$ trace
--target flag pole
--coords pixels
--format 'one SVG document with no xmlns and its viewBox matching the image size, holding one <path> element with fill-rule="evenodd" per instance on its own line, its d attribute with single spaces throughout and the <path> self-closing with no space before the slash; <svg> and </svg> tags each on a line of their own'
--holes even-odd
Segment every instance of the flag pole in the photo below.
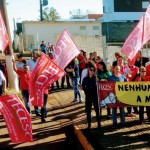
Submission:
<svg viewBox="0 0 150 150">
<path fill-rule="evenodd" d="M 143 42 L 145 30 L 145 12 L 143 16 L 143 22 L 142 33 L 141 44 L 142 42 L 141 52 L 142 57 L 143 55 Z M 142 63 L 143 61 L 141 56 L 141 65 L 142 67 Z"/>
</svg>

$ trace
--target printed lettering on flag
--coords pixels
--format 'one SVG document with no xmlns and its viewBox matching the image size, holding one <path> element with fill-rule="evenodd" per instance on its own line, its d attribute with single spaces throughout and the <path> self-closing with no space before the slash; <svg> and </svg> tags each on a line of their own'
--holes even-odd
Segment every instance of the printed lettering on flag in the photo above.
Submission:
<svg viewBox="0 0 150 150">
<path fill-rule="evenodd" d="M 2 17 L 1 10 L 0 13 L 0 51 L 1 49 L 3 53 L 4 52 L 6 48 L 9 44 L 9 40 L 5 25 Z"/>
<path fill-rule="evenodd" d="M 136 54 L 143 46 L 145 44 L 149 41 L 150 37 L 150 27 L 149 29 L 150 25 L 150 5 L 149 5 L 145 14 L 145 15 L 142 16 L 139 22 L 130 34 L 126 40 L 122 48 L 121 52 L 125 54 L 128 58 L 132 60 L 136 55 Z"/>
<path fill-rule="evenodd" d="M 63 76 L 65 75 L 65 73 L 63 69 L 62 69 L 51 60 L 48 56 L 43 53 L 42 53 L 39 59 L 38 60 L 36 67 L 34 69 L 31 74 L 29 89 L 30 97 L 31 104 L 34 106 L 39 106 L 43 107 L 44 106 L 44 102 L 43 97 L 45 89 L 49 88 L 51 84 L 58 80 L 59 79 Z"/>
<path fill-rule="evenodd" d="M 80 52 L 77 47 L 73 41 L 73 40 L 69 34 L 65 29 L 62 34 L 60 36 L 57 42 L 55 50 L 54 59 L 53 61 L 60 67 L 63 69 L 67 66 L 72 59 L 76 57 L 75 56 L 79 55 Z"/>
<path fill-rule="evenodd" d="M 114 107 L 124 107 L 128 105 L 119 102 L 116 97 L 115 90 L 115 82 L 105 81 L 100 81 L 97 86 L 98 88 L 98 96 L 99 106 L 100 108 L 104 107 L 108 108 L 107 107 L 113 108 Z"/>
<path fill-rule="evenodd" d="M 30 115 L 21 101 L 18 96 L 14 95 L 6 95 L 4 96 L 0 96 L 0 111 L 2 114 L 4 118 L 8 131 L 10 137 L 12 142 L 15 143 L 31 142 L 33 141 L 32 132 L 32 128 L 31 119 Z"/>
</svg>

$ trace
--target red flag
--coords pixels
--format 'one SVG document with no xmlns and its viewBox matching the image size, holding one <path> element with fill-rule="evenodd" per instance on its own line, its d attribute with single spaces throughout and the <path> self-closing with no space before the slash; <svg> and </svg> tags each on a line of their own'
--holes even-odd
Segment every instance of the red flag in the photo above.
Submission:
<svg viewBox="0 0 150 150">
<path fill-rule="evenodd" d="M 77 56 L 80 52 L 75 44 L 72 39 L 68 32 L 65 29 L 59 38 L 56 45 L 54 57 L 54 60 L 53 60 L 57 65 L 63 69 L 67 66 L 70 61 Z"/>
<path fill-rule="evenodd" d="M 122 48 L 121 52 L 125 54 L 125 55 L 129 57 L 128 58 L 132 60 L 136 55 L 136 54 L 143 46 L 145 44 L 149 41 L 150 37 L 150 4 L 149 7 L 148 7 L 146 12 L 145 15 L 142 16 L 139 22 L 134 29 L 130 34 L 126 40 Z"/>
<path fill-rule="evenodd" d="M 14 143 L 31 142 L 33 141 L 32 134 L 32 127 L 30 114 L 28 112 L 19 98 L 15 95 L 8 95 L 4 96 L 0 96 L 0 111 L 2 114 L 6 123 L 7 128 L 12 142 Z"/>
<path fill-rule="evenodd" d="M 64 69 L 63 71 L 59 66 L 58 66 L 47 56 L 46 56 L 43 52 L 38 60 L 37 64 L 32 73 L 31 76 L 29 89 L 30 93 L 30 100 L 32 105 L 35 106 L 39 106 L 43 107 L 44 103 L 43 105 L 44 100 L 43 99 L 44 91 L 48 88 L 49 88 L 51 84 L 58 80 L 60 78 L 65 75 Z"/>
<path fill-rule="evenodd" d="M 5 52 L 6 47 L 9 45 L 9 39 L 6 29 L 2 16 L 1 11 L 0 12 L 0 50 L 2 50 L 2 52 Z"/>
</svg>

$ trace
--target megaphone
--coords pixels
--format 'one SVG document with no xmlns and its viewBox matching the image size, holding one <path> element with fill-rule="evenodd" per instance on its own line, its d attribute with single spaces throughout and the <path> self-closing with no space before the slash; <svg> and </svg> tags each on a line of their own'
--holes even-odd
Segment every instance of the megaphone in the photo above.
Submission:
<svg viewBox="0 0 150 150">
<path fill-rule="evenodd" d="M 115 104 L 116 102 L 116 98 L 114 94 L 115 93 L 110 92 L 108 96 L 102 100 L 100 102 L 100 106 L 103 107 L 107 107 L 108 104 Z"/>
</svg>

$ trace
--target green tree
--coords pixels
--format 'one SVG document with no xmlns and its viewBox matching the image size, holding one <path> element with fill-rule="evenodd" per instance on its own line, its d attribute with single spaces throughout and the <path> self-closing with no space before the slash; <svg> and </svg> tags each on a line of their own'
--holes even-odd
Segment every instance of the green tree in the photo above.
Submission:
<svg viewBox="0 0 150 150">
<path fill-rule="evenodd" d="M 47 7 L 43 10 L 43 21 L 55 21 L 61 18 L 61 17 L 58 13 L 56 9 L 52 7 L 51 8 Z"/>
</svg>

